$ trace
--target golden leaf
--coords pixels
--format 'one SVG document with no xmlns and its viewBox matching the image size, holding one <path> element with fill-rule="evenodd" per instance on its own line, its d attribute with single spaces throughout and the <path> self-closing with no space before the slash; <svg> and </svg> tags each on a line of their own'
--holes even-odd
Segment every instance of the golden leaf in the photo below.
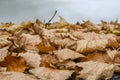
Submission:
<svg viewBox="0 0 120 80">
<path fill-rule="evenodd" d="M 40 43 L 37 45 L 36 46 L 39 50 L 41 52 L 47 52 L 55 50 L 54 49 L 54 47 L 52 46 L 45 46 Z"/>
<path fill-rule="evenodd" d="M 6 69 L 9 71 L 21 72 L 24 72 L 27 67 L 23 58 L 21 57 L 14 56 L 8 55 L 6 58 L 5 56 L 5 60 L 0 63 L 1 65 L 4 64 L 3 66 L 8 68 Z"/>
<path fill-rule="evenodd" d="M 63 17 L 59 16 L 60 20 L 60 22 L 58 26 L 58 28 L 63 28 L 68 25 L 70 25 L 68 23 Z"/>
<path fill-rule="evenodd" d="M 99 52 L 95 52 L 87 55 L 88 60 L 96 61 L 106 63 L 113 63 L 112 59 L 111 59 L 107 53 Z"/>
</svg>

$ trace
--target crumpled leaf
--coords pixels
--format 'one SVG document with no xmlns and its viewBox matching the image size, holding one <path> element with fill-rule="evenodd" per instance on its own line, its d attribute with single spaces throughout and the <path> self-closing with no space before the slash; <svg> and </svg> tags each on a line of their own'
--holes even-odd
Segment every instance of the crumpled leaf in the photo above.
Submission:
<svg viewBox="0 0 120 80">
<path fill-rule="evenodd" d="M 43 29 L 42 35 L 48 39 L 52 41 L 56 40 L 57 39 L 69 38 L 73 40 L 78 40 L 76 38 L 69 33 L 67 32 L 69 31 L 63 28 L 61 29 L 50 29 L 52 30 Z"/>
<path fill-rule="evenodd" d="M 34 77 L 26 74 L 25 74 L 18 72 L 0 72 L 0 80 L 39 80 Z"/>
<path fill-rule="evenodd" d="M 120 33 L 120 29 L 115 29 L 117 30 L 113 30 L 112 33 L 118 35 L 119 37 Z"/>
<path fill-rule="evenodd" d="M 67 79 L 72 75 L 73 71 L 67 70 L 58 70 L 50 68 L 42 67 L 38 67 L 40 68 L 37 68 L 29 70 L 29 72 L 36 76 L 37 77 L 42 80 L 66 80 Z"/>
<path fill-rule="evenodd" d="M 27 22 L 22 22 L 21 24 L 17 25 L 12 25 L 6 28 L 5 29 L 13 34 L 13 33 L 21 30 L 25 28 L 31 28 L 32 24 L 33 23 L 29 21 Z"/>
<path fill-rule="evenodd" d="M 77 63 L 76 65 L 83 68 L 84 69 L 79 72 L 80 75 L 77 77 L 82 78 L 86 80 L 97 80 L 101 78 L 106 80 L 111 78 L 114 72 L 114 65 L 112 64 L 101 63 L 99 62 L 87 61 L 89 62 L 85 62 Z"/>
<path fill-rule="evenodd" d="M 108 41 L 105 39 L 101 39 L 103 40 L 78 40 L 77 43 L 77 47 L 76 51 L 81 53 L 90 52 L 98 50 L 103 50 L 107 47 Z"/>
<path fill-rule="evenodd" d="M 112 46 L 116 47 L 117 45 L 118 47 L 117 36 L 113 34 L 100 34 L 93 32 L 85 32 L 87 33 L 83 32 L 79 31 L 81 32 L 77 31 L 76 31 L 72 33 L 73 36 L 79 39 L 86 40 L 101 40 L 106 39 L 108 41 L 108 45 L 107 46 L 111 47 Z"/>
<path fill-rule="evenodd" d="M 85 56 L 72 50 L 65 48 L 67 49 L 63 49 L 55 51 L 54 52 L 54 53 L 60 62 L 62 62 L 66 60 L 71 59 L 73 60 L 77 58 L 84 57 L 85 57 Z"/>
<path fill-rule="evenodd" d="M 40 43 L 41 41 L 41 39 L 39 35 L 35 35 L 25 34 L 23 33 L 20 37 L 20 43 L 19 41 L 20 45 L 20 46 L 24 46 L 25 50 L 34 50 L 38 51 L 38 48 L 37 50 L 36 45 Z"/>
<path fill-rule="evenodd" d="M 74 40 L 72 40 L 68 38 L 65 38 L 65 39 L 56 39 L 56 40 L 54 40 L 54 43 L 59 46 L 63 48 L 72 48 L 72 49 L 75 49 L 77 44 L 77 41 Z M 69 42 L 69 43 L 68 42 Z M 73 48 L 72 47 L 73 47 Z M 75 47 L 75 48 L 74 47 Z"/>
<path fill-rule="evenodd" d="M 36 68 L 40 66 L 41 60 L 41 56 L 37 53 L 39 52 L 29 51 L 28 52 L 22 53 L 19 54 L 19 56 L 23 57 L 27 65 L 27 66 Z"/>
<path fill-rule="evenodd" d="M 6 23 L 1 23 L 0 26 L 1 29 L 7 28 L 15 24 L 11 23 L 13 22 L 10 22 Z"/>
<path fill-rule="evenodd" d="M 32 27 L 36 34 L 37 34 L 41 35 L 43 32 L 43 30 L 38 24 L 34 23 L 33 27 Z"/>
<path fill-rule="evenodd" d="M 74 65 L 77 64 L 73 61 L 71 60 L 67 60 L 65 61 L 57 64 L 57 66 L 61 69 L 70 69 L 74 68 Z"/>
<path fill-rule="evenodd" d="M 93 52 L 95 53 L 88 54 L 86 57 L 88 60 L 101 62 L 106 63 L 112 64 L 114 61 L 108 54 L 109 53 L 101 52 Z"/>
<path fill-rule="evenodd" d="M 7 31 L 13 32 L 12 33 L 21 29 L 23 27 L 20 25 L 13 25 L 11 26 L 7 28 L 6 27 Z"/>
<path fill-rule="evenodd" d="M 115 70 L 115 72 L 120 72 L 120 44 L 119 29 L 120 23 L 116 20 L 117 21 L 107 22 L 103 21 L 99 24 L 95 24 L 89 21 L 84 21 L 81 23 L 77 22 L 76 24 L 69 24 L 65 19 L 60 16 L 60 20 L 61 21 L 57 22 L 50 23 L 54 16 L 47 22 L 49 23 L 44 23 L 37 19 L 35 22 L 27 21 L 20 24 L 6 23 L 0 23 L 0 71 L 4 72 L 7 68 L 7 72 L 10 71 L 15 71 L 24 72 L 29 75 L 30 75 L 29 71 L 31 68 L 36 70 L 36 74 L 37 73 L 37 69 L 40 68 L 40 78 L 46 80 L 57 80 L 55 79 L 62 80 L 77 80 L 77 77 L 83 76 L 81 77 L 88 80 L 89 76 L 92 80 L 100 78 L 104 78 L 106 79 L 110 78 L 112 74 L 106 72 L 110 72 L 114 73 L 113 72 L 113 65 Z M 87 67 L 83 66 L 84 62 Z M 47 70 L 49 72 L 43 72 Z M 77 65 L 79 62 L 80 66 Z M 92 61 L 96 61 L 97 62 L 92 62 Z M 65 72 L 63 71 L 67 71 L 67 73 Z M 81 74 L 78 73 L 80 72 Z"/>
<path fill-rule="evenodd" d="M 58 61 L 55 57 L 55 56 L 48 54 L 43 54 L 41 57 L 41 66 L 44 67 L 48 67 L 57 68 L 55 66 L 58 62 Z"/>
<path fill-rule="evenodd" d="M 120 62 L 120 52 L 116 50 L 107 50 L 107 52 L 97 52 L 97 51 L 87 55 L 86 57 L 88 60 L 101 62 L 105 63 L 114 64 L 119 64 Z"/>
<path fill-rule="evenodd" d="M 120 53 L 116 50 L 107 50 L 107 53 L 110 58 L 114 61 L 116 56 L 120 55 L 118 54 Z"/>
<path fill-rule="evenodd" d="M 0 48 L 10 45 L 11 42 L 6 39 L 9 38 L 9 36 L 7 35 L 0 35 Z"/>
<path fill-rule="evenodd" d="M 95 30 L 101 30 L 101 27 L 93 23 L 88 20 L 89 21 L 83 21 L 85 22 L 81 24 L 81 26 L 88 29 L 88 31 Z"/>
<path fill-rule="evenodd" d="M 119 53 L 115 55 L 113 61 L 114 59 L 114 63 L 116 63 L 120 64 L 120 51 Z"/>
<path fill-rule="evenodd" d="M 54 50 L 54 46 L 45 46 L 40 43 L 36 45 L 36 46 L 40 52 L 46 52 L 53 51 Z"/>
<path fill-rule="evenodd" d="M 60 20 L 59 24 L 60 23 L 58 26 L 58 28 L 65 28 L 63 27 L 70 25 L 68 23 L 63 17 L 59 16 Z"/>
<path fill-rule="evenodd" d="M 108 33 L 110 34 L 103 34 L 105 33 L 100 34 L 93 32 L 85 32 L 79 31 L 75 31 L 71 33 L 73 36 L 79 39 L 92 40 L 105 39 L 110 40 L 108 39 L 115 41 L 117 38 L 117 36 L 113 34 Z"/>
<path fill-rule="evenodd" d="M 4 60 L 4 59 L 8 54 L 8 52 L 9 46 L 7 46 L 0 49 L 0 62 Z"/>
<path fill-rule="evenodd" d="M 25 63 L 25 60 L 21 57 L 13 56 L 10 55 L 6 56 L 4 61 L 0 62 L 0 65 L 4 67 L 7 67 L 7 71 L 13 71 L 20 72 L 24 72 L 27 67 Z"/>
</svg>

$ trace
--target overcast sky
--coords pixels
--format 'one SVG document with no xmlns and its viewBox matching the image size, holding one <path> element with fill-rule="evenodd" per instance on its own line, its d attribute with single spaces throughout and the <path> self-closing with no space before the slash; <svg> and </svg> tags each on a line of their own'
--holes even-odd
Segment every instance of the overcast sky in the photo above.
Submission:
<svg viewBox="0 0 120 80">
<path fill-rule="evenodd" d="M 41 19 L 43 22 L 43 20 L 48 21 L 49 19 L 53 14 L 56 9 L 58 12 L 54 20 L 58 20 L 58 15 L 60 15 L 64 17 L 68 22 L 72 22 L 73 23 L 77 21 L 88 20 L 90 20 L 96 23 L 97 23 L 101 20 L 111 21 L 112 20 L 120 19 L 120 0 L 0 0 L 0 22 L 7 22 L 11 21 L 15 23 L 19 23 L 26 20 L 35 20 L 37 18 Z"/>
</svg>

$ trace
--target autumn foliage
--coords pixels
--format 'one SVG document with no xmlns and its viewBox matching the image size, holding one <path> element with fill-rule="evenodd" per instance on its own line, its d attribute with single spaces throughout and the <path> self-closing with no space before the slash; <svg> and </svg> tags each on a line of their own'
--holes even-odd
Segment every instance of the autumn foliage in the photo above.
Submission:
<svg viewBox="0 0 120 80">
<path fill-rule="evenodd" d="M 10 22 L 8 23 L 1 23 L 0 26 L 0 80 L 82 80 L 80 79 L 87 80 L 93 80 L 104 79 L 106 80 L 112 78 L 114 72 L 120 72 L 120 36 L 120 25 L 117 21 L 107 22 L 103 21 L 102 20 L 100 24 L 95 24 L 89 21 L 84 21 L 81 23 L 77 22 L 76 24 L 72 24 L 68 23 L 65 19 L 60 16 L 60 21 L 58 22 L 48 23 L 44 23 L 38 19 L 34 22 L 28 21 L 27 22 L 23 22 L 20 24 L 14 24 Z"/>
</svg>

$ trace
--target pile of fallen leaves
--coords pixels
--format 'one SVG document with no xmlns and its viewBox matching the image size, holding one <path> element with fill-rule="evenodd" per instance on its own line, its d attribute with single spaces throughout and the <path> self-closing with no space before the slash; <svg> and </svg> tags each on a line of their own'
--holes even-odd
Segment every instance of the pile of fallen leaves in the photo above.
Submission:
<svg viewBox="0 0 120 80">
<path fill-rule="evenodd" d="M 23 22 L 20 24 L 14 24 L 10 22 L 8 23 L 1 23 L 0 26 L 0 80 L 95 80 L 104 79 L 106 80 L 111 78 L 115 72 L 120 72 L 120 36 L 119 38 L 120 32 L 120 25 L 117 21 L 111 22 L 107 22 L 103 21 L 102 20 L 100 24 L 95 24 L 89 21 L 84 21 L 81 23 L 77 22 L 76 24 L 71 24 L 61 17 L 59 22 L 49 23 L 44 23 L 37 19 L 35 22 L 26 21 L 28 22 Z"/>
</svg>

